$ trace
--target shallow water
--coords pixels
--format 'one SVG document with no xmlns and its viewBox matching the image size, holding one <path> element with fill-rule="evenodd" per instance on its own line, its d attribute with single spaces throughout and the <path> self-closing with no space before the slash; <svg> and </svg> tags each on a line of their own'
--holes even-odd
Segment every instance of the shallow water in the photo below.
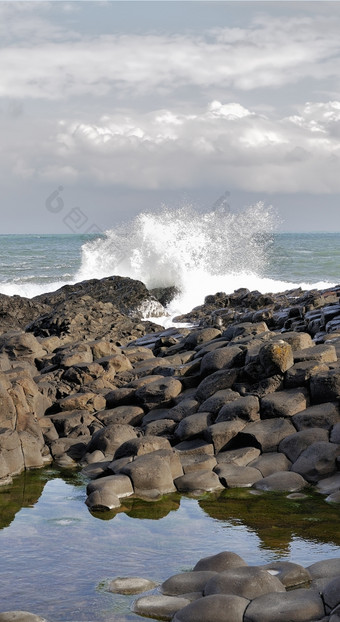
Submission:
<svg viewBox="0 0 340 622">
<path fill-rule="evenodd" d="M 205 495 L 197 499 L 173 494 L 156 503 L 134 499 L 124 500 L 118 513 L 91 514 L 85 504 L 85 482 L 79 474 L 46 469 L 23 474 L 16 478 L 13 486 L 0 488 L 0 539 L 1 561 L 0 600 L 2 610 L 23 609 L 45 616 L 51 622 L 81 621 L 120 622 L 144 619 L 132 613 L 131 606 L 135 597 L 112 594 L 105 591 L 106 582 L 116 576 L 141 576 L 161 582 L 172 574 L 190 569 L 201 557 L 225 550 L 235 551 L 253 565 L 281 559 L 307 565 L 322 559 L 340 556 L 339 506 L 327 504 L 321 495 L 309 493 L 306 499 L 291 500 L 282 495 L 255 495 L 246 489 L 224 491 L 221 495 Z"/>
</svg>

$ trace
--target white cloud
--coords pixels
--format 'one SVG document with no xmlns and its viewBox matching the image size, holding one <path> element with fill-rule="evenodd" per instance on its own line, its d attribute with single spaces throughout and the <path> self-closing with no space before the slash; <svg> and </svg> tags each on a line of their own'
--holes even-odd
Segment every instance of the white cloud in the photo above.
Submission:
<svg viewBox="0 0 340 622">
<path fill-rule="evenodd" d="M 189 85 L 200 88 L 227 87 L 246 91 L 254 89 L 293 84 L 305 77 L 324 79 L 338 75 L 340 47 L 339 22 L 331 17 L 274 20 L 267 16 L 258 19 L 246 28 L 225 27 L 201 34 L 171 35 L 162 34 L 81 36 L 49 22 L 47 18 L 31 13 L 16 12 L 12 5 L 12 19 L 6 36 L 11 38 L 11 43 L 1 48 L 0 55 L 1 87 L 0 95 L 10 97 L 58 99 L 87 95 L 101 97 L 118 89 L 122 95 L 148 93 L 156 89 L 164 92 Z"/>
<path fill-rule="evenodd" d="M 56 126 L 41 148 L 37 142 L 35 148 L 27 141 L 21 151 L 11 153 L 12 170 L 18 178 L 34 177 L 41 181 L 54 180 L 57 184 L 85 182 L 110 186 L 120 185 L 136 189 L 172 188 L 177 189 L 220 184 L 251 191 L 268 192 L 339 192 L 340 122 L 336 115 L 340 108 L 340 101 L 308 103 L 295 117 L 277 118 L 275 114 L 259 115 L 237 103 L 220 102 L 215 100 L 202 109 L 197 108 L 190 114 L 184 114 L 178 109 L 164 109 L 143 113 L 130 109 L 99 117 L 95 123 L 88 121 L 77 122 L 64 120 Z"/>
</svg>

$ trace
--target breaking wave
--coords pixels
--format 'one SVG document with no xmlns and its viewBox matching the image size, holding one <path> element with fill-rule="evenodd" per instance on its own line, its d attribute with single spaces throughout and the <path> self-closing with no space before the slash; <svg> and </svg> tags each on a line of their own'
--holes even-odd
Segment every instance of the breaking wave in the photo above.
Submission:
<svg viewBox="0 0 340 622">
<path fill-rule="evenodd" d="M 156 287 L 177 286 L 181 293 L 172 303 L 170 312 L 181 312 L 186 311 L 203 302 L 205 295 L 221 291 L 229 292 L 240 287 L 263 290 L 263 286 L 268 285 L 267 292 L 272 285 L 277 292 L 284 283 L 263 278 L 263 272 L 267 262 L 268 248 L 277 221 L 274 210 L 260 202 L 234 214 L 222 204 L 217 209 L 201 214 L 189 205 L 172 211 L 164 206 L 158 213 L 141 213 L 132 221 L 106 232 L 105 237 L 83 244 L 81 268 L 76 275 L 77 280 L 100 278 L 116 274 L 140 280 L 150 289 Z"/>
</svg>

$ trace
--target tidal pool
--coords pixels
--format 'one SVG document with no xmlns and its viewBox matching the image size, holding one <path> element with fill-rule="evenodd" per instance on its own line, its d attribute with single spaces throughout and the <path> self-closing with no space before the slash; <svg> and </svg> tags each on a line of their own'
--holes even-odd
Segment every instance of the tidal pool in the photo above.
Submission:
<svg viewBox="0 0 340 622">
<path fill-rule="evenodd" d="M 325 503 L 324 497 L 310 492 L 305 499 L 289 499 L 285 495 L 271 494 L 258 495 L 244 489 L 224 491 L 220 494 L 193 498 L 172 494 L 157 502 L 148 502 L 135 499 L 125 499 L 118 513 L 91 514 L 85 504 L 85 482 L 80 474 L 61 472 L 50 468 L 21 474 L 11 486 L 0 488 L 0 548 L 1 554 L 0 589 L 0 610 L 27 610 L 46 617 L 51 622 L 119 622 L 146 620 L 130 611 L 134 597 L 112 594 L 106 591 L 107 581 L 117 576 L 140 576 L 161 582 L 173 574 L 190 569 L 202 557 L 226 550 L 235 551 L 251 564 L 259 564 L 281 559 L 308 565 L 319 560 L 340 556 L 340 506 Z"/>
</svg>

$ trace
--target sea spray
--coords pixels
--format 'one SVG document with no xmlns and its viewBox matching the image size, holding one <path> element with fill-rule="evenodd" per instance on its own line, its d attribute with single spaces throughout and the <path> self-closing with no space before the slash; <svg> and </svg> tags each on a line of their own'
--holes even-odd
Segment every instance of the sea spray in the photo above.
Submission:
<svg viewBox="0 0 340 622">
<path fill-rule="evenodd" d="M 234 213 L 223 207 L 204 213 L 199 213 L 191 206 L 186 206 L 173 210 L 163 207 L 158 213 L 141 213 L 132 221 L 107 232 L 105 237 L 85 244 L 82 249 L 82 265 L 76 276 L 77 280 L 88 278 L 99 278 L 115 274 L 141 280 L 149 288 L 175 285 L 182 293 L 171 304 L 170 313 L 186 311 L 203 302 L 205 295 L 219 291 L 232 291 L 236 288 L 260 279 L 267 260 L 268 244 L 276 224 L 275 213 L 271 207 L 266 207 L 260 202 L 238 213 Z"/>
</svg>

